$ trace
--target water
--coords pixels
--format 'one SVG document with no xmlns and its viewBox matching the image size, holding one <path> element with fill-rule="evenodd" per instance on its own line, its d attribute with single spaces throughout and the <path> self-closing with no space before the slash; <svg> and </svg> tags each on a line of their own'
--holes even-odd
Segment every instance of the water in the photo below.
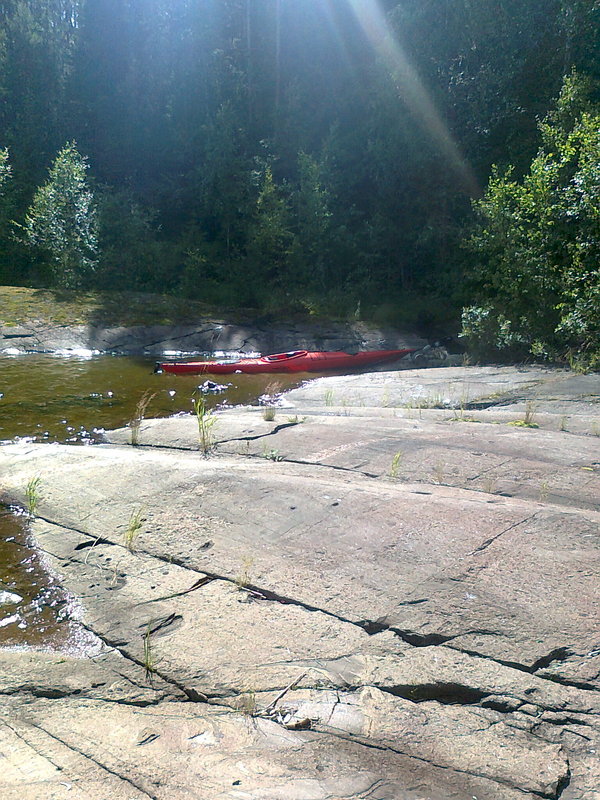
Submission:
<svg viewBox="0 0 600 800">
<path fill-rule="evenodd" d="M 4 646 L 15 645 L 26 645 L 33 646 L 50 642 L 56 649 L 66 646 L 75 634 L 72 618 L 75 614 L 75 602 L 61 587 L 58 580 L 45 565 L 42 556 L 33 546 L 28 533 L 27 519 L 9 508 L 2 508 L 0 512 L 0 644 Z"/>
<path fill-rule="evenodd" d="M 76 446 L 89 445 L 102 439 L 102 431 L 125 426 L 136 414 L 136 409 L 143 395 L 151 398 L 144 414 L 146 418 L 167 416 L 192 410 L 192 399 L 197 389 L 211 375 L 185 376 L 154 373 L 155 359 L 114 356 L 64 356 L 36 355 L 0 356 L 0 441 L 4 443 L 20 439 L 36 441 L 69 443 Z M 74 619 L 77 615 L 77 603 L 62 588 L 31 541 L 27 516 L 14 509 L 0 506 L 0 646 L 29 646 L 53 649 L 77 648 L 77 640 L 81 633 Z M 213 378 L 226 388 L 222 392 L 204 395 L 208 407 L 256 403 L 259 396 L 292 388 L 309 376 L 263 375 L 233 375 Z"/>
<path fill-rule="evenodd" d="M 146 392 L 153 396 L 144 414 L 145 418 L 169 416 L 181 412 L 191 412 L 194 390 L 210 376 L 154 374 L 155 359 L 118 356 L 60 357 L 49 355 L 22 355 L 18 356 L 0 356 L 0 441 L 9 441 L 17 438 L 85 444 L 100 440 L 102 429 L 124 427 L 136 414 L 136 407 Z M 214 377 L 218 382 L 227 386 L 224 392 L 206 397 L 208 407 L 254 403 L 272 384 L 277 383 L 282 391 L 298 385 L 302 380 L 294 375 L 237 375 Z"/>
</svg>

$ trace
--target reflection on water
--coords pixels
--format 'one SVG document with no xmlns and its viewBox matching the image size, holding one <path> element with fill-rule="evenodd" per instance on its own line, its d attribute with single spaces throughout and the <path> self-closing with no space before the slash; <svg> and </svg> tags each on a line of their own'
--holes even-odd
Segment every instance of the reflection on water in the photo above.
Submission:
<svg viewBox="0 0 600 800">
<path fill-rule="evenodd" d="M 136 415 L 136 406 L 146 392 L 153 396 L 145 413 L 145 417 L 159 417 L 192 411 L 192 397 L 196 388 L 212 376 L 154 374 L 155 359 L 118 356 L 66 357 L 33 355 L 0 356 L 0 441 L 12 440 L 16 437 L 31 437 L 38 441 L 54 441 L 72 443 L 90 443 L 100 439 L 102 431 L 126 425 Z M 253 403 L 273 381 L 273 375 L 238 375 L 214 378 L 227 387 L 222 392 L 207 395 L 207 407 Z M 293 375 L 276 375 L 277 381 L 283 391 L 298 385 L 303 379 Z"/>
</svg>

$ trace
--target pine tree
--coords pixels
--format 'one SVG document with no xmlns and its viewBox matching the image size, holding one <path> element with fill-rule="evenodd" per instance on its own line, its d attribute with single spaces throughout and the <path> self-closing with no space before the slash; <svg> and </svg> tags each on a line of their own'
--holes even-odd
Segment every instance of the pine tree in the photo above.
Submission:
<svg viewBox="0 0 600 800">
<path fill-rule="evenodd" d="M 265 281 L 272 290 L 285 289 L 289 277 L 290 255 L 293 246 L 294 238 L 290 225 L 289 210 L 287 203 L 275 181 L 270 166 L 266 166 L 256 205 L 255 218 L 250 228 L 248 245 L 249 267 L 251 274 Z"/>
</svg>

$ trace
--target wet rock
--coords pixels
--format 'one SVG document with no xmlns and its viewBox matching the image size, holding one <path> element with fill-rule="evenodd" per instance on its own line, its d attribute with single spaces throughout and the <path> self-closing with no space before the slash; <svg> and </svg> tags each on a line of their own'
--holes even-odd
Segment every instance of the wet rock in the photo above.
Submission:
<svg viewBox="0 0 600 800">
<path fill-rule="evenodd" d="M 0 590 L 0 606 L 9 605 L 15 605 L 22 601 L 23 599 L 19 594 L 5 590 Z"/>
<path fill-rule="evenodd" d="M 3 798 L 102 797 L 102 781 L 115 798 L 329 798 L 529 800 L 597 800 L 600 726 L 598 680 L 598 493 L 595 378 L 535 369 L 451 368 L 317 380 L 285 397 L 292 405 L 267 422 L 257 408 L 219 414 L 211 456 L 198 452 L 195 419 L 147 420 L 140 426 L 140 446 L 131 448 L 127 430 L 108 433 L 110 443 L 88 448 L 24 444 L 0 447 L 0 484 L 4 497 L 22 501 L 30 477 L 40 476 L 44 489 L 32 531 L 51 565 L 83 605 L 83 625 L 104 643 L 92 662 L 44 654 L 3 658 L 1 749 L 11 755 L 1 779 Z M 497 424 L 522 406 L 521 420 L 534 398 L 545 404 L 539 428 Z M 553 404 L 559 403 L 576 423 L 566 430 Z M 143 523 L 133 534 L 130 522 L 136 512 Z M 466 422 L 467 403 L 481 421 Z"/>
</svg>

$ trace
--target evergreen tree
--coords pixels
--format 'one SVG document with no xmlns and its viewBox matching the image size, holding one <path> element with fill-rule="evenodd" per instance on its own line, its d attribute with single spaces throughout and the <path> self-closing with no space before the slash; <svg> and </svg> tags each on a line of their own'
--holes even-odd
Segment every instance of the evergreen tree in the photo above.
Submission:
<svg viewBox="0 0 600 800">
<path fill-rule="evenodd" d="M 5 225 L 7 220 L 6 207 L 6 201 L 7 189 L 12 173 L 12 169 L 9 160 L 9 155 L 8 148 L 0 149 L 0 226 Z"/>
<path fill-rule="evenodd" d="M 259 283 L 258 290 L 266 296 L 287 296 L 290 277 L 290 259 L 294 238 L 290 223 L 290 215 L 288 205 L 280 189 L 275 183 L 271 167 L 267 166 L 264 171 L 256 204 L 255 216 L 250 226 L 247 249 L 249 271 L 248 278 L 255 284 Z"/>
<path fill-rule="evenodd" d="M 7 147 L 0 151 L 0 279 L 6 280 L 10 278 L 10 263 L 7 257 L 11 249 L 12 241 L 11 231 L 12 205 L 9 191 L 12 169 L 9 160 L 9 153 Z"/>
<path fill-rule="evenodd" d="M 326 291 L 329 285 L 328 267 L 330 254 L 329 249 L 329 239 L 331 219 L 328 194 L 322 183 L 320 165 L 314 158 L 302 152 L 298 156 L 299 168 L 299 184 L 295 197 L 296 230 L 294 268 L 296 286 L 301 293 L 307 289 L 319 292 Z"/>
</svg>

